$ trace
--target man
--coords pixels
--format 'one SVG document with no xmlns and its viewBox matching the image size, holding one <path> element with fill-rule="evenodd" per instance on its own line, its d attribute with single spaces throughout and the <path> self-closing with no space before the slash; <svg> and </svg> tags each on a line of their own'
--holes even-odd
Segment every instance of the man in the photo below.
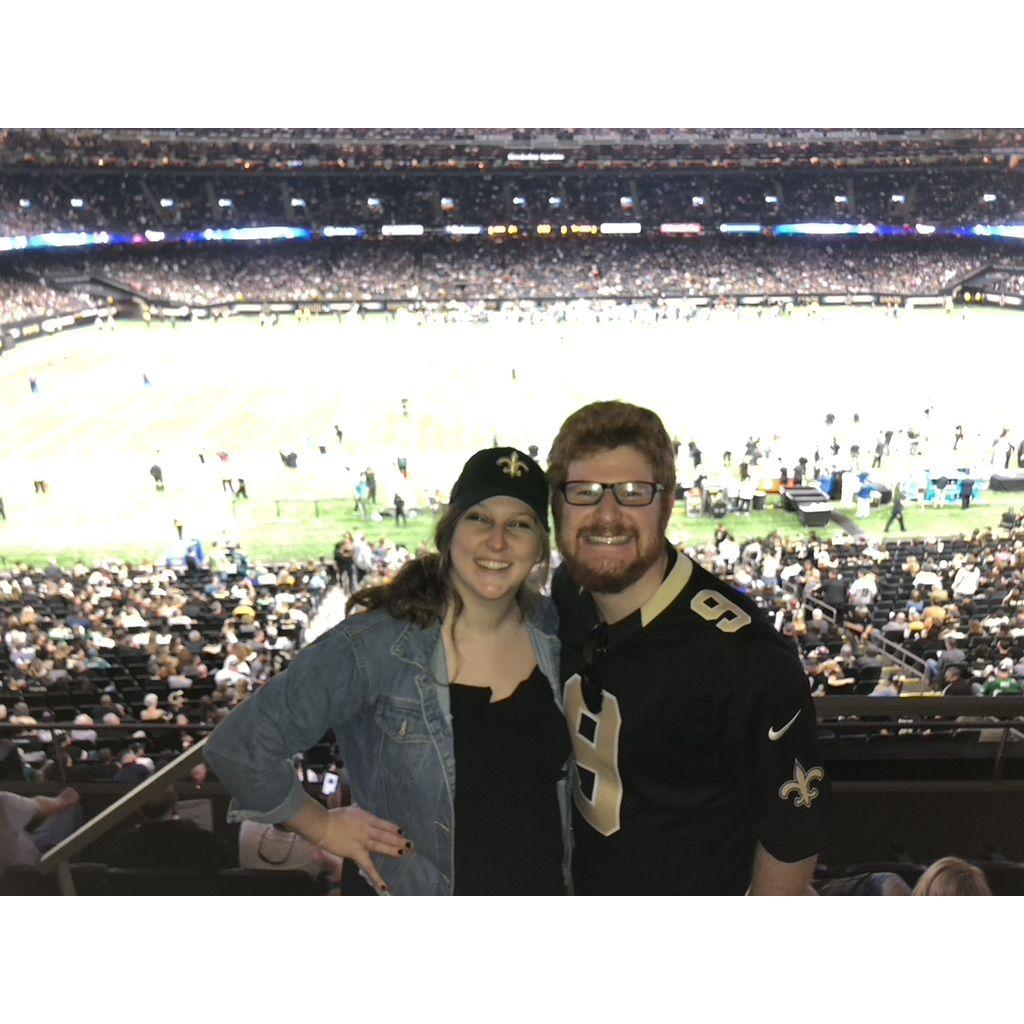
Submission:
<svg viewBox="0 0 1024 1024">
<path fill-rule="evenodd" d="M 965 665 L 953 663 L 947 666 L 942 677 L 942 694 L 950 696 L 971 696 L 975 694 L 975 684 L 965 677 Z"/>
<path fill-rule="evenodd" d="M 37 796 L 27 797 L 6 791 L 0 792 L 0 872 L 10 866 L 33 866 L 38 864 L 41 854 L 74 832 L 84 821 L 84 815 L 79 804 L 79 794 L 73 788 L 67 788 L 56 797 Z"/>
<path fill-rule="evenodd" d="M 210 873 L 234 866 L 234 857 L 224 841 L 190 821 L 179 819 L 177 813 L 177 797 L 173 787 L 166 786 L 141 807 L 142 822 L 113 840 L 108 848 L 107 861 L 113 867 L 187 870 Z"/>
<path fill-rule="evenodd" d="M 904 517 L 904 504 L 903 495 L 901 490 L 898 486 L 893 493 L 893 501 L 891 514 L 884 528 L 884 532 L 888 532 L 890 527 L 894 521 L 898 521 L 900 526 L 901 532 L 906 532 Z"/>
<path fill-rule="evenodd" d="M 969 508 L 973 493 L 974 479 L 966 477 L 959 482 L 958 489 L 962 509 L 965 510 Z"/>
<path fill-rule="evenodd" d="M 621 402 L 601 402 L 579 409 L 563 425 L 548 456 L 554 516 L 563 564 L 556 574 L 552 591 L 560 611 L 565 708 L 575 753 L 573 878 L 577 894 L 802 894 L 811 879 L 830 798 L 817 745 L 815 716 L 806 679 L 792 644 L 780 637 L 756 605 L 669 545 L 664 535 L 673 505 L 675 470 L 671 439 L 655 413 Z"/>
</svg>

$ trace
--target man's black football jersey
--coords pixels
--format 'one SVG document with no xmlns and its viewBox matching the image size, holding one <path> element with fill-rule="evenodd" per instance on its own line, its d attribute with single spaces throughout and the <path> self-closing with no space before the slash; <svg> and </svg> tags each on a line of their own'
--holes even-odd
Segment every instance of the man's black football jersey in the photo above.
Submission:
<svg viewBox="0 0 1024 1024">
<path fill-rule="evenodd" d="M 553 593 L 561 618 L 563 698 L 576 761 L 573 875 L 576 894 L 743 894 L 749 885 L 756 841 L 780 861 L 795 862 L 819 852 L 830 796 L 817 741 L 816 721 L 806 677 L 791 642 L 779 635 L 754 602 L 671 548 L 675 561 L 659 589 L 642 608 L 615 625 L 602 624 L 592 598 L 573 583 L 564 565 L 555 575 Z"/>
</svg>

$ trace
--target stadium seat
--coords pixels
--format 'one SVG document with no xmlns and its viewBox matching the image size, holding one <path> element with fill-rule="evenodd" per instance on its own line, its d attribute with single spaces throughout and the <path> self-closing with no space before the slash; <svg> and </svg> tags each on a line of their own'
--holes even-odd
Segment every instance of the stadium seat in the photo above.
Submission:
<svg viewBox="0 0 1024 1024">
<path fill-rule="evenodd" d="M 109 894 L 116 896 L 203 896 L 214 895 L 216 891 L 213 875 L 203 875 L 196 872 L 147 869 L 125 869 L 110 867 L 106 877 Z"/>
<path fill-rule="evenodd" d="M 0 894 L 7 896 L 55 896 L 60 894 L 55 873 L 44 875 L 37 866 L 8 866 L 0 877 Z"/>
<path fill-rule="evenodd" d="M 278 871 L 235 868 L 220 871 L 214 884 L 220 895 L 241 896 L 325 896 L 329 890 L 329 875 L 323 871 L 315 878 L 302 871 Z"/>
<path fill-rule="evenodd" d="M 870 862 L 851 864 L 840 867 L 834 867 L 831 872 L 832 877 L 850 877 L 863 874 L 876 873 L 893 873 L 902 878 L 910 887 L 914 886 L 925 869 L 924 865 L 899 860 L 897 861 L 888 861 Z"/>
<path fill-rule="evenodd" d="M 1024 896 L 1024 864 L 999 860 L 995 861 L 971 861 L 971 863 L 983 870 L 994 895 L 999 896 Z"/>
</svg>

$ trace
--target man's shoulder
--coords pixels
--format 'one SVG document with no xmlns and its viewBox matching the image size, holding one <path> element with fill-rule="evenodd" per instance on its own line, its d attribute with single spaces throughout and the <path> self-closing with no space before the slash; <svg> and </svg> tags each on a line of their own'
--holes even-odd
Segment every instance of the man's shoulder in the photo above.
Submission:
<svg viewBox="0 0 1024 1024">
<path fill-rule="evenodd" d="M 733 637 L 759 635 L 765 631 L 770 635 L 775 632 L 765 613 L 751 597 L 689 558 L 690 568 L 689 577 L 686 584 L 673 604 L 677 614 L 695 617 L 724 636 Z M 740 615 L 733 608 L 745 614 Z"/>
</svg>

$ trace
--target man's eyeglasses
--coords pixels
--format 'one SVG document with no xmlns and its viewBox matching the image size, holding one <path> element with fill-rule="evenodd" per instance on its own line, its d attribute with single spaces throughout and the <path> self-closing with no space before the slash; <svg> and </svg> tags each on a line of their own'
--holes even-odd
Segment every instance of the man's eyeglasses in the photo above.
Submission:
<svg viewBox="0 0 1024 1024">
<path fill-rule="evenodd" d="M 594 715 L 599 714 L 602 706 L 602 686 L 599 680 L 597 670 L 597 662 L 607 654 L 609 643 L 609 631 L 606 623 L 600 622 L 592 630 L 583 647 L 583 664 L 581 674 L 581 691 L 588 710 Z"/>
<path fill-rule="evenodd" d="M 641 507 L 650 505 L 656 495 L 665 490 L 664 485 L 646 481 L 632 481 L 609 483 L 586 481 L 568 481 L 561 486 L 560 490 L 567 504 L 577 506 L 590 506 L 600 504 L 606 489 L 610 489 L 619 505 L 627 507 Z"/>
</svg>

